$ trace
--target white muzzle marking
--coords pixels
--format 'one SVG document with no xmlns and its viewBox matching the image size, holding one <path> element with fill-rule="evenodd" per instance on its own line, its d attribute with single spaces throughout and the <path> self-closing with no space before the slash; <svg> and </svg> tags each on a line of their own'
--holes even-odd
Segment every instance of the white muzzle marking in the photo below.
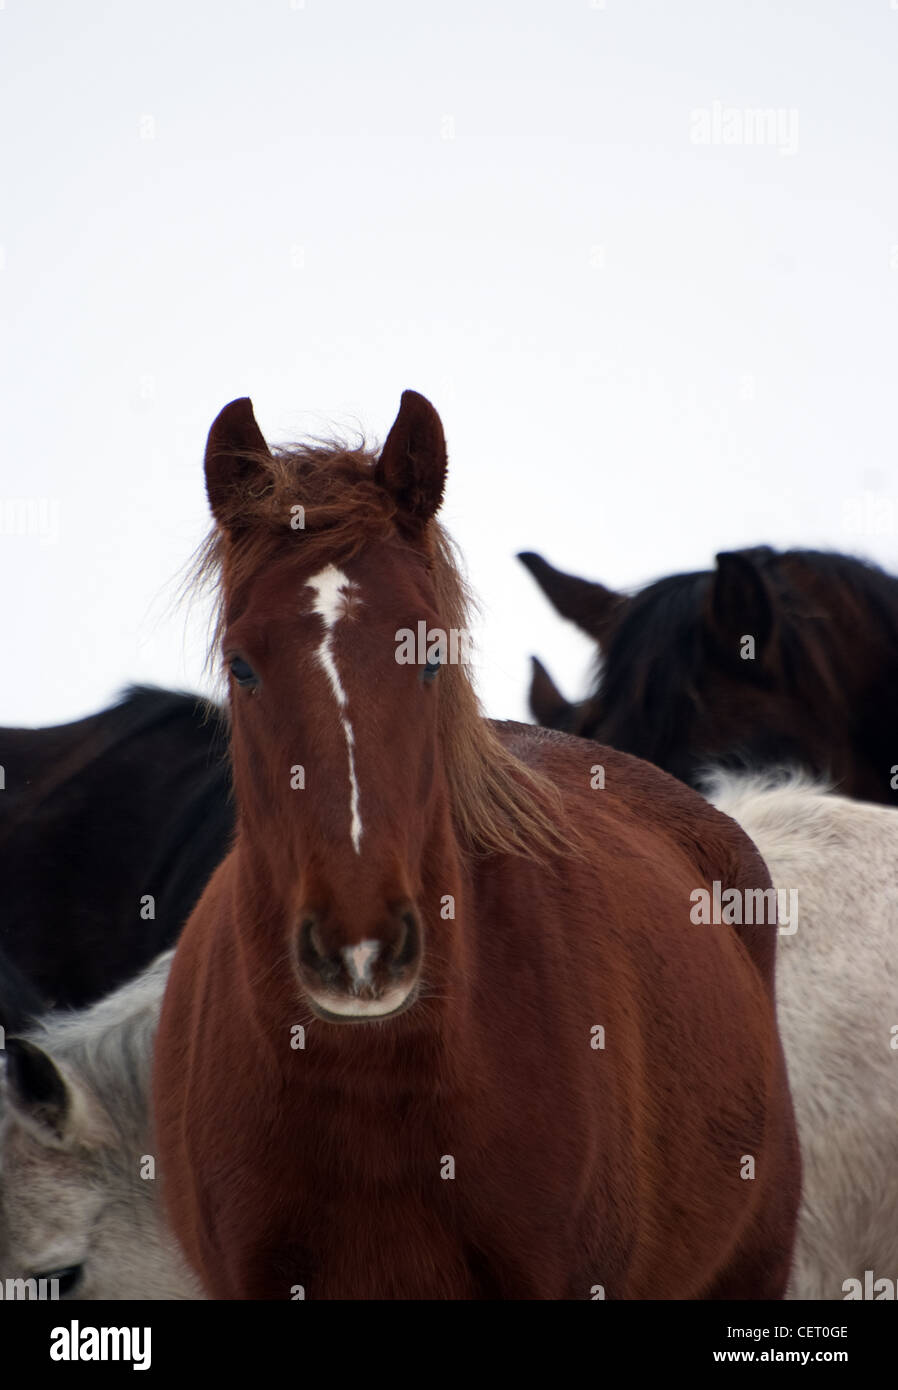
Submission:
<svg viewBox="0 0 898 1390">
<path fill-rule="evenodd" d="M 371 968 L 381 950 L 381 943 L 376 940 L 365 940 L 356 945 L 343 948 L 342 955 L 355 992 L 359 993 L 363 987 L 372 985 Z"/>
</svg>

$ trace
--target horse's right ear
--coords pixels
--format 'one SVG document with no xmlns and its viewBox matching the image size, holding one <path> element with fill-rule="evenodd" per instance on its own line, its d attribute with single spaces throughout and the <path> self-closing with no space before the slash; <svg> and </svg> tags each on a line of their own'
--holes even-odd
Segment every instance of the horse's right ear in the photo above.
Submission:
<svg viewBox="0 0 898 1390">
<path fill-rule="evenodd" d="M 566 700 L 557 687 L 546 669 L 537 657 L 532 657 L 532 675 L 529 696 L 529 705 L 532 715 L 539 725 L 553 729 L 567 731 L 572 727 L 575 706 Z"/>
<path fill-rule="evenodd" d="M 600 584 L 558 571 L 538 554 L 531 552 L 521 552 L 517 557 L 528 570 L 559 614 L 576 625 L 601 646 L 607 641 L 613 628 L 629 601 L 626 596 L 611 590 Z"/>
<path fill-rule="evenodd" d="M 63 1142 L 71 1115 L 72 1107 L 69 1086 L 51 1057 L 35 1044 L 21 1038 L 8 1038 L 6 1044 L 6 1070 L 8 1099 L 13 1111 L 44 1141 Z"/>
<path fill-rule="evenodd" d="M 207 493 L 212 513 L 221 527 L 231 530 L 239 513 L 241 492 L 259 469 L 259 456 L 270 456 L 267 445 L 254 416 L 250 398 L 240 398 L 225 406 L 211 426 L 205 451 L 205 474 Z"/>
<path fill-rule="evenodd" d="M 752 659 L 760 659 L 768 652 L 775 628 L 775 615 L 773 598 L 766 580 L 755 562 L 746 554 L 736 551 L 719 553 L 716 557 L 717 569 L 712 574 L 704 611 L 706 629 L 715 646 L 727 661 L 741 661 L 746 638 L 753 638 Z"/>
</svg>

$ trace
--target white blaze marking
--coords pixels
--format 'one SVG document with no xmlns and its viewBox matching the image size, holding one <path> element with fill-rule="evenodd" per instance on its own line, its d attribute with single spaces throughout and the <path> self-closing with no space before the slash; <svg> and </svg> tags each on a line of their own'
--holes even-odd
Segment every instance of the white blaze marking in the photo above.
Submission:
<svg viewBox="0 0 898 1390">
<path fill-rule="evenodd" d="M 365 940 L 356 945 L 343 948 L 342 955 L 348 972 L 356 989 L 371 983 L 371 966 L 379 953 L 381 943 L 376 940 Z"/>
<path fill-rule="evenodd" d="M 344 712 L 347 705 L 347 698 L 333 654 L 332 641 L 334 625 L 346 614 L 348 597 L 357 587 L 344 573 L 331 564 L 310 579 L 306 585 L 315 591 L 316 597 L 312 610 L 323 619 L 325 631 L 317 653 L 319 662 L 327 675 L 340 711 L 340 719 L 346 740 L 349 766 L 351 837 L 356 853 L 360 853 L 362 823 L 359 813 L 359 790 L 354 761 L 354 736 L 352 727 Z"/>
</svg>

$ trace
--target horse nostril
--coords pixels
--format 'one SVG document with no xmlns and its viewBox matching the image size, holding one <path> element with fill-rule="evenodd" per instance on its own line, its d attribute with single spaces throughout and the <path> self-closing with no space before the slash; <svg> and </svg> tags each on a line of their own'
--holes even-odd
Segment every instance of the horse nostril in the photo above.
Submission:
<svg viewBox="0 0 898 1390">
<path fill-rule="evenodd" d="M 300 927 L 300 957 L 304 963 L 314 968 L 320 966 L 324 958 L 325 953 L 318 926 L 317 918 L 308 914 L 302 921 Z"/>
<path fill-rule="evenodd" d="M 408 965 L 416 958 L 419 948 L 419 928 L 416 915 L 409 910 L 400 915 L 401 926 L 392 952 L 394 968 L 402 968 Z"/>
</svg>

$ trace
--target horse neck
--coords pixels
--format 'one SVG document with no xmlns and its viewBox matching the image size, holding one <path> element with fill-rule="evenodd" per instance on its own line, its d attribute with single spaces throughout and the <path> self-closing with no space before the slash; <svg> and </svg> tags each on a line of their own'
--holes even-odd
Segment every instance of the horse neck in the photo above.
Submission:
<svg viewBox="0 0 898 1390">
<path fill-rule="evenodd" d="M 801 559 L 785 556 L 782 562 L 782 576 L 789 598 L 786 602 L 804 616 L 792 619 L 796 624 L 795 640 L 801 645 L 805 631 L 813 634 L 806 652 L 855 706 L 867 690 L 881 682 L 888 668 L 893 674 L 898 661 L 898 579 L 881 574 L 866 576 L 855 573 L 855 561 L 842 570 L 816 572 Z"/>
<path fill-rule="evenodd" d="M 870 672 L 853 705 L 855 757 L 853 761 L 854 775 L 852 794 L 862 799 L 898 804 L 898 792 L 892 786 L 892 770 L 898 761 L 895 752 L 895 694 L 898 689 L 898 657 L 875 672 Z"/>
<path fill-rule="evenodd" d="M 832 615 L 825 640 L 820 641 L 809 660 L 800 658 L 807 683 L 805 697 L 808 708 L 815 709 L 830 731 L 833 760 L 831 771 L 838 791 L 860 799 L 887 803 L 898 801 L 898 796 L 889 786 L 889 771 L 894 762 L 894 703 L 898 680 L 898 646 L 895 635 L 871 613 L 860 616 L 854 604 L 847 604 Z"/>
</svg>

